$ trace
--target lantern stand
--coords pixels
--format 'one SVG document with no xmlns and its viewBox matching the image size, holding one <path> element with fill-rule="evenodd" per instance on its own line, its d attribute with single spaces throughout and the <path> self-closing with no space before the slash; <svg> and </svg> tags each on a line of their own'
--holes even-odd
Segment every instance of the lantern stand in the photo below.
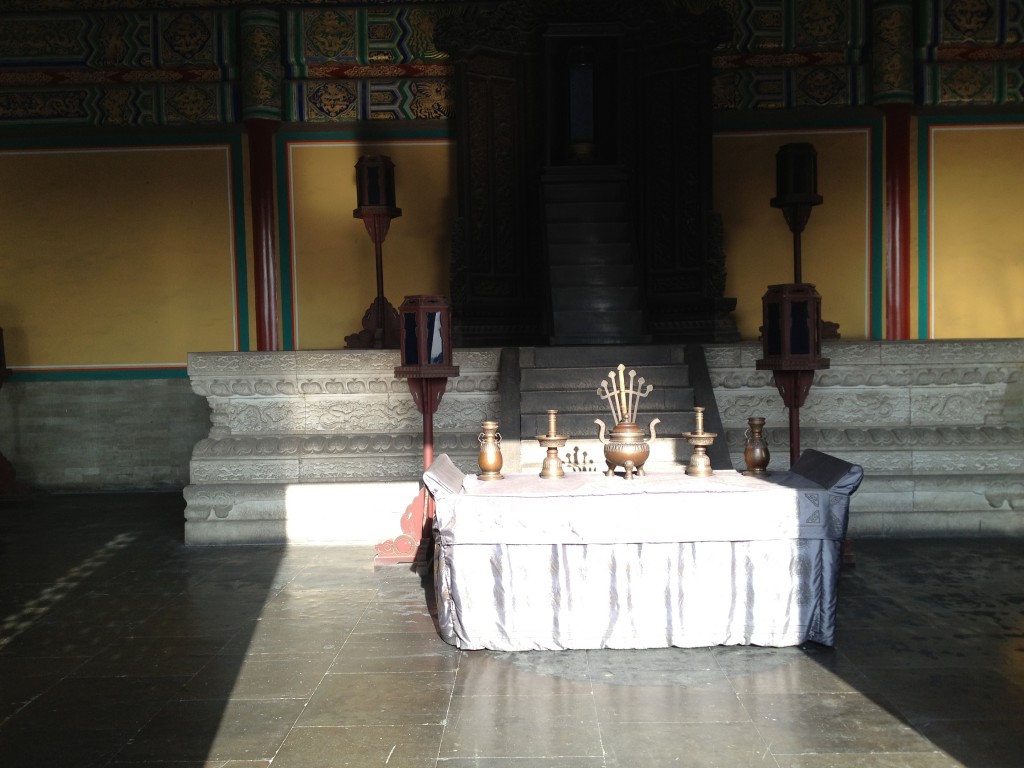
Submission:
<svg viewBox="0 0 1024 768">
<path fill-rule="evenodd" d="M 16 479 L 15 469 L 8 459 L 0 451 L 0 498 L 6 498 L 23 497 L 29 495 L 28 487 Z M 11 372 L 6 365 L 5 352 L 2 327 L 0 330 L 0 390 L 5 382 L 10 378 Z"/>
<path fill-rule="evenodd" d="M 402 216 L 402 210 L 396 207 L 394 165 L 388 156 L 362 156 L 356 164 L 357 188 L 357 207 L 353 212 L 353 216 L 362 220 L 375 249 L 376 277 L 376 297 L 362 318 L 363 330 L 345 337 L 346 349 L 393 349 L 399 346 L 399 322 L 398 313 L 384 295 L 383 278 L 382 244 L 386 237 L 392 219 Z"/>
<path fill-rule="evenodd" d="M 423 416 L 423 467 L 425 472 L 433 462 L 433 417 L 444 395 L 448 378 L 459 377 L 459 367 L 452 365 L 450 307 L 442 296 L 417 295 L 406 297 L 400 309 L 401 365 L 395 369 L 395 378 L 406 378 L 414 403 Z M 411 563 L 422 573 L 426 570 L 432 556 L 431 548 L 434 501 L 427 489 L 423 486 L 401 518 L 402 534 L 376 545 L 375 565 Z"/>
<path fill-rule="evenodd" d="M 816 152 L 811 144 L 805 143 L 784 144 L 778 151 L 776 162 L 776 175 L 777 195 L 769 201 L 772 207 L 782 209 L 785 220 L 793 236 L 794 284 L 802 284 L 802 252 L 801 237 L 814 207 L 822 204 L 823 199 L 817 192 Z"/>
<path fill-rule="evenodd" d="M 771 370 L 778 390 L 789 413 L 790 466 L 796 462 L 800 454 L 799 410 L 803 405 L 813 381 L 814 371 L 829 368 L 831 362 L 820 355 L 820 297 L 812 284 L 782 284 L 769 286 L 762 300 L 763 312 L 762 338 L 764 358 L 756 361 L 757 370 Z"/>
<path fill-rule="evenodd" d="M 770 200 L 771 207 L 782 209 L 786 222 L 793 234 L 794 266 L 794 283 L 769 286 L 763 298 L 763 324 L 761 329 L 764 358 L 756 361 L 757 370 L 772 370 L 776 386 L 789 412 L 790 466 L 796 462 L 800 454 L 799 413 L 813 382 L 814 371 L 829 368 L 829 360 L 821 356 L 822 325 L 820 311 L 821 299 L 814 285 L 802 282 L 801 251 L 801 236 L 813 208 L 824 201 L 817 191 L 816 151 L 808 142 L 782 145 L 776 156 L 776 196 Z"/>
</svg>

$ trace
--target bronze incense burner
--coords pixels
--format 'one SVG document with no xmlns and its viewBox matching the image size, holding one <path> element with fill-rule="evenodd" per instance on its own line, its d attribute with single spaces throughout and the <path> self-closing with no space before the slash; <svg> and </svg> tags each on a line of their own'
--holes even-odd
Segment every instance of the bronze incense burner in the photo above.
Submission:
<svg viewBox="0 0 1024 768">
<path fill-rule="evenodd" d="M 607 466 L 606 476 L 614 476 L 616 467 L 624 467 L 626 480 L 632 479 L 635 474 L 641 476 L 645 475 L 644 465 L 650 455 L 650 448 L 643 431 L 636 423 L 639 400 L 648 396 L 653 389 L 653 385 L 646 385 L 643 377 L 636 379 L 636 371 L 629 371 L 629 386 L 625 380 L 625 366 L 621 363 L 615 371 L 609 371 L 609 380 L 603 380 L 597 392 L 600 397 L 608 402 L 616 423 L 606 439 L 606 424 L 600 419 L 594 419 L 600 428 L 599 439 L 604 447 L 605 462 Z M 656 439 L 655 427 L 660 421 L 659 417 L 650 422 L 650 440 Z"/>
</svg>

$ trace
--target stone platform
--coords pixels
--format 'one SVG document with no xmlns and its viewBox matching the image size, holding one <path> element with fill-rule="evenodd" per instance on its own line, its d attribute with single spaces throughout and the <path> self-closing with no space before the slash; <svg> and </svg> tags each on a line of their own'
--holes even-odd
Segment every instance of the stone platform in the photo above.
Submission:
<svg viewBox="0 0 1024 768">
<path fill-rule="evenodd" d="M 210 434 L 194 447 L 190 467 L 190 484 L 183 490 L 186 501 L 185 541 L 190 544 L 256 543 L 286 541 L 317 543 L 373 544 L 400 534 L 399 519 L 418 491 L 423 467 L 423 418 L 413 402 L 406 381 L 393 376 L 400 357 L 397 350 L 367 351 L 322 351 L 190 354 L 188 368 L 193 391 L 208 400 L 211 412 Z M 434 449 L 475 467 L 479 450 L 477 438 L 482 420 L 496 418 L 498 410 L 498 349 L 458 350 L 454 356 L 461 375 L 448 381 L 448 389 L 434 418 Z"/>
<path fill-rule="evenodd" d="M 801 449 L 814 448 L 864 466 L 865 477 L 851 510 L 850 531 L 853 536 L 983 536 L 1024 535 L 1024 340 L 838 341 L 823 343 L 823 355 L 831 360 L 831 368 L 817 372 L 805 406 L 801 410 Z M 754 370 L 762 348 L 756 343 L 705 346 L 709 371 L 735 466 L 741 466 L 746 416 L 766 416 L 772 468 L 785 469 L 789 462 L 788 414 L 768 372 Z"/>
<path fill-rule="evenodd" d="M 400 534 L 400 518 L 418 490 L 422 464 L 422 420 L 403 380 L 394 379 L 398 351 L 346 351 L 191 354 L 188 364 L 192 390 L 210 403 L 211 429 L 193 450 L 186 499 L 185 542 L 192 544 L 276 542 L 374 544 Z M 818 372 L 801 417 L 801 448 L 816 448 L 864 467 L 865 477 L 849 516 L 852 536 L 1024 535 L 1024 339 L 964 341 L 834 341 L 822 345 L 832 367 Z M 747 416 L 765 416 L 772 470 L 788 468 L 788 416 L 769 372 L 755 370 L 760 344 L 705 345 L 708 368 L 733 465 L 740 468 Z M 435 420 L 435 453 L 447 452 L 464 472 L 477 472 L 478 435 L 484 419 L 510 419 L 510 404 L 502 403 L 500 349 L 465 349 L 454 352 L 461 376 L 451 380 Z M 536 440 L 516 439 L 502 444 L 506 471 L 530 470 L 543 455 Z M 690 455 L 679 455 L 678 435 L 662 434 L 652 445 L 652 463 L 660 471 L 682 470 Z M 599 454 L 600 446 L 589 438 L 570 440 Z"/>
</svg>

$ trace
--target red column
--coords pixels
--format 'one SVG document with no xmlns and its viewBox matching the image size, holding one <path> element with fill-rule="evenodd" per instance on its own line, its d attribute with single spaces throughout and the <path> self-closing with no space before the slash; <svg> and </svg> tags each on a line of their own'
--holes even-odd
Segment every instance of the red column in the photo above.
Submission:
<svg viewBox="0 0 1024 768">
<path fill-rule="evenodd" d="M 279 350 L 281 346 L 279 329 L 278 280 L 275 253 L 274 156 L 274 133 L 279 123 L 270 119 L 255 118 L 246 121 L 248 135 L 250 188 L 253 234 L 256 327 L 257 351 Z"/>
<path fill-rule="evenodd" d="M 910 338 L 910 236 L 911 232 L 910 201 L 911 166 L 910 157 L 910 105 L 899 104 L 885 107 L 885 226 L 886 232 L 885 339 L 896 340 Z"/>
</svg>

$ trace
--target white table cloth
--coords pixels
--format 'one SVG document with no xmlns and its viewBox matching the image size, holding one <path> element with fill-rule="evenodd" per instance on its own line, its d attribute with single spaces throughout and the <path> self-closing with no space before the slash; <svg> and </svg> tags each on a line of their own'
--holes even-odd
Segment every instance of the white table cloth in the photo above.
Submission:
<svg viewBox="0 0 1024 768">
<path fill-rule="evenodd" d="M 688 647 L 724 644 L 791 645 L 809 641 L 834 643 L 836 594 L 841 542 L 846 530 L 849 498 L 863 478 L 861 468 L 817 453 L 827 470 L 812 479 L 795 470 L 754 479 L 729 470 L 698 479 L 682 473 L 654 474 L 628 481 L 595 473 L 572 474 L 557 480 L 522 474 L 487 483 L 461 473 L 442 455 L 423 477 L 436 500 L 434 576 L 442 638 L 463 649 L 527 650 L 531 649 Z"/>
</svg>

